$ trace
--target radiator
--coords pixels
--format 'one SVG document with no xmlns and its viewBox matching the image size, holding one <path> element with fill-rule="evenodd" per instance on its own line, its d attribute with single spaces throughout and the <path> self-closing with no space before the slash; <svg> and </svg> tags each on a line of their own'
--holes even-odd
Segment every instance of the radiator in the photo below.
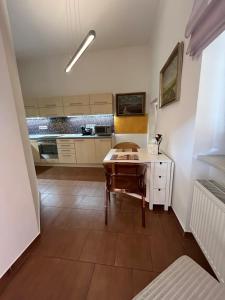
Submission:
<svg viewBox="0 0 225 300">
<path fill-rule="evenodd" d="M 225 282 L 225 188 L 221 185 L 211 180 L 197 180 L 194 185 L 194 190 L 192 208 L 190 226 L 193 234 L 209 263 L 214 271 L 220 282 Z"/>
</svg>

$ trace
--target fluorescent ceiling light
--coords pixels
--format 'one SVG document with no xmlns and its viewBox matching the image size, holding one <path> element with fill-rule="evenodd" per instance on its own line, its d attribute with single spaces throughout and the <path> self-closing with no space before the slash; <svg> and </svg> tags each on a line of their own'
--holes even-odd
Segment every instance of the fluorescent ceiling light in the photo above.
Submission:
<svg viewBox="0 0 225 300">
<path fill-rule="evenodd" d="M 65 72 L 69 73 L 76 62 L 84 52 L 89 46 L 95 38 L 96 36 L 96 34 L 94 30 L 90 30 L 89 32 L 83 41 L 67 65 L 65 69 Z"/>
</svg>

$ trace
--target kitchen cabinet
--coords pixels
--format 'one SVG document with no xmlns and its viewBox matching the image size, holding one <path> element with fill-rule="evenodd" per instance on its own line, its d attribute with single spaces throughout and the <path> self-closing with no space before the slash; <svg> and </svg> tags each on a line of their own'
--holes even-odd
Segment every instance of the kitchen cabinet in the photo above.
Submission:
<svg viewBox="0 0 225 300">
<path fill-rule="evenodd" d="M 24 101 L 24 105 L 26 117 L 38 117 L 39 115 L 38 104 L 36 99 L 29 98 L 25 98 Z"/>
<path fill-rule="evenodd" d="M 89 95 L 76 95 L 78 96 L 73 96 L 63 97 L 64 114 L 67 116 L 70 115 L 77 115 L 90 114 L 90 108 Z"/>
<path fill-rule="evenodd" d="M 76 160 L 78 164 L 83 164 L 83 163 L 87 164 L 96 163 L 95 144 L 95 143 L 94 139 L 77 139 L 76 138 L 75 143 Z"/>
<path fill-rule="evenodd" d="M 38 142 L 33 140 L 31 140 L 31 146 L 33 157 L 33 159 L 35 163 L 40 162 L 40 155 L 38 146 Z"/>
<path fill-rule="evenodd" d="M 96 159 L 96 163 L 98 163 L 102 164 L 103 160 L 104 159 L 106 155 L 112 147 L 112 144 L 111 139 L 107 139 L 106 138 L 102 139 L 95 139 L 95 147 Z"/>
<path fill-rule="evenodd" d="M 62 98 L 60 97 L 48 97 L 50 98 L 46 98 L 38 99 L 39 115 L 39 116 L 44 117 L 48 117 L 63 116 L 64 114 Z"/>
<path fill-rule="evenodd" d="M 113 112 L 113 98 L 112 94 L 91 94 L 90 97 L 90 108 L 91 114 L 112 114 Z"/>
<path fill-rule="evenodd" d="M 59 163 L 76 163 L 76 157 L 74 141 L 73 139 L 57 139 L 57 146 Z"/>
</svg>

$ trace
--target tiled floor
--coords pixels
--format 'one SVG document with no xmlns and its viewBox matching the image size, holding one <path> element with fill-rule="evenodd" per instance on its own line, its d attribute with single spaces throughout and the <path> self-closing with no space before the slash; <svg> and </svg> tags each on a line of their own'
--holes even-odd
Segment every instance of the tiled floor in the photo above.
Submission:
<svg viewBox="0 0 225 300">
<path fill-rule="evenodd" d="M 204 257 L 196 243 L 193 239 L 183 237 L 173 211 L 166 213 L 158 209 L 152 212 L 146 210 L 147 227 L 143 229 L 141 225 L 140 203 L 136 200 L 127 196 L 123 196 L 116 200 L 112 200 L 110 206 L 109 223 L 107 228 L 104 224 L 104 182 L 43 179 L 39 179 L 39 189 L 42 195 L 41 216 L 41 223 L 42 233 L 29 252 L 25 261 L 6 287 L 0 299 L 5 300 L 54 300 L 85 299 L 123 300 L 130 299 L 149 283 L 160 272 L 181 255 L 187 254 L 208 270 L 210 269 Z"/>
</svg>

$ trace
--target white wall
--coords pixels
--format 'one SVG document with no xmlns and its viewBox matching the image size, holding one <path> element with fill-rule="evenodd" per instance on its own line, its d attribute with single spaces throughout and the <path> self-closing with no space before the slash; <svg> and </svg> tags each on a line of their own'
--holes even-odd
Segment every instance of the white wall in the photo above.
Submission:
<svg viewBox="0 0 225 300">
<path fill-rule="evenodd" d="M 39 202 L 33 162 L 25 124 L 25 118 L 21 91 L 18 76 L 15 57 L 12 46 L 5 1 L 0 1 L 0 97 L 1 101 L 0 120 L 1 136 L 0 159 L 1 168 L 0 175 L 0 278 L 22 253 L 40 232 L 39 223 Z"/>
<path fill-rule="evenodd" d="M 61 95 L 69 95 L 96 92 L 111 92 L 115 93 L 122 92 L 131 92 L 146 91 L 148 86 L 148 79 L 149 69 L 146 63 L 149 53 L 148 47 L 128 47 L 94 52 L 86 52 L 73 68 L 72 72 L 68 74 L 64 72 L 65 66 L 70 56 L 48 57 L 43 57 L 37 60 L 31 60 L 19 61 L 18 65 L 22 88 L 24 97 L 35 97 Z"/>
<path fill-rule="evenodd" d="M 158 111 L 157 131 L 163 135 L 162 149 L 175 161 L 175 168 L 172 206 L 181 224 L 185 230 L 188 228 L 188 211 L 190 206 L 192 195 L 192 182 L 191 178 L 193 146 L 194 140 L 194 131 L 196 107 L 200 72 L 201 60 L 193 60 L 185 54 L 184 56 L 180 102 L 175 102 L 163 108 Z M 160 70 L 169 56 L 176 44 L 180 41 L 184 41 L 184 33 L 186 24 L 192 7 L 193 1 L 187 1 L 173 0 L 171 5 L 171 0 L 159 0 L 158 13 L 155 26 L 155 33 L 150 45 L 152 55 L 150 60 L 151 64 L 151 74 L 150 83 L 151 99 L 158 97 L 159 91 L 159 76 Z M 187 41 L 185 41 L 185 49 L 187 46 Z"/>
</svg>

